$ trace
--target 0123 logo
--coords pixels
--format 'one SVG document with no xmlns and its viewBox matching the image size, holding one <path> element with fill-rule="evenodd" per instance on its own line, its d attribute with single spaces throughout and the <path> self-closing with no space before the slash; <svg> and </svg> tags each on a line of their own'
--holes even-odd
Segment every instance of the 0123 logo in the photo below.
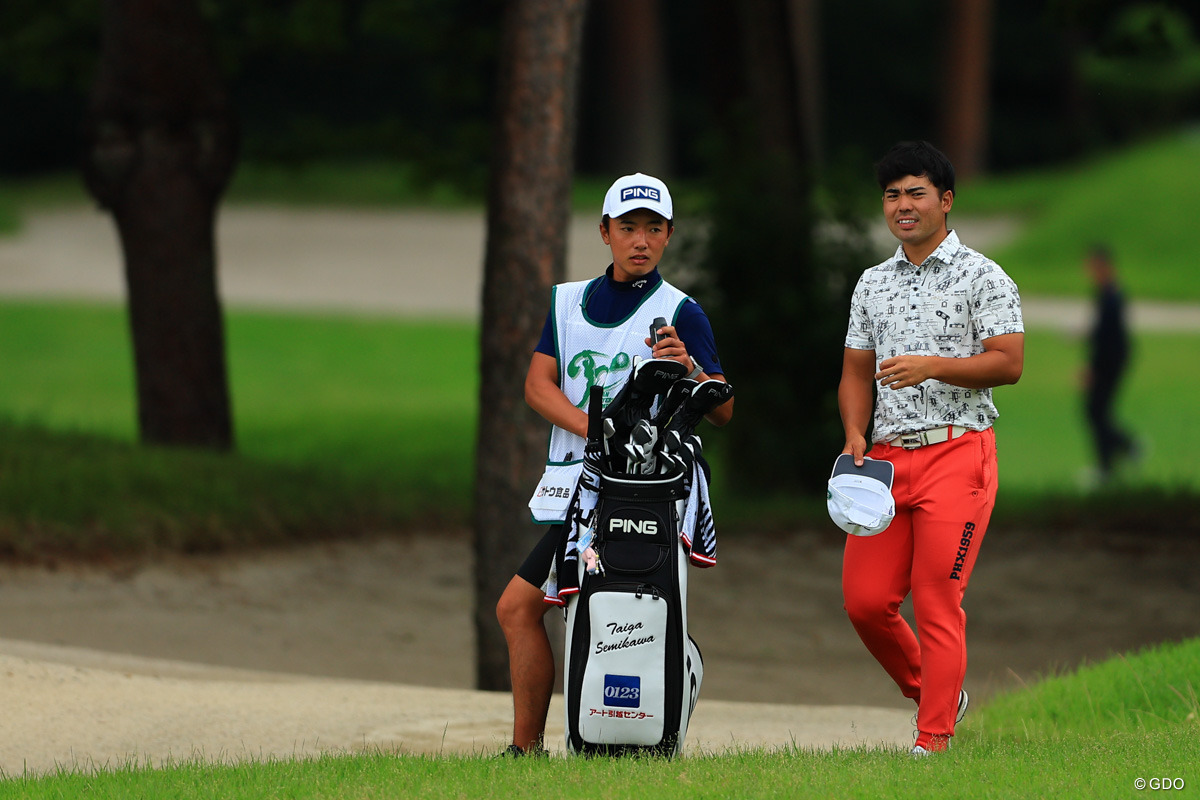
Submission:
<svg viewBox="0 0 1200 800">
<path fill-rule="evenodd" d="M 605 674 L 604 679 L 604 705 L 610 707 L 639 708 L 641 701 L 641 683 L 640 676 L 627 675 Z"/>
</svg>

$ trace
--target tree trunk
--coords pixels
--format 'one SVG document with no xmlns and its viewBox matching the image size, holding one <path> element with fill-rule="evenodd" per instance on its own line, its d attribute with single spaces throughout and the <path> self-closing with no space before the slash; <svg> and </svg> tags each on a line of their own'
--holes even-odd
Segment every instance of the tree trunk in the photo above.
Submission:
<svg viewBox="0 0 1200 800">
<path fill-rule="evenodd" d="M 531 523 L 527 502 L 545 463 L 548 424 L 524 404 L 524 378 L 548 308 L 551 285 L 564 280 L 575 130 L 577 84 L 585 0 L 513 0 L 506 8 L 500 57 L 493 159 L 489 196 L 481 326 L 480 403 L 474 496 L 475 564 L 475 623 L 477 646 L 477 686 L 488 691 L 510 689 L 506 644 L 495 617 L 495 602 L 542 531 Z"/>
<path fill-rule="evenodd" d="M 823 73 L 821 66 L 819 16 L 820 0 L 788 0 L 788 16 L 792 47 L 799 121 L 806 150 L 804 154 L 809 165 L 816 171 L 824 163 L 824 124 Z"/>
<path fill-rule="evenodd" d="M 959 178 L 968 179 L 981 173 L 986 167 L 988 136 L 991 38 L 993 9 L 991 0 L 951 0 L 948 4 L 948 27 L 946 34 L 945 92 L 941 102 L 943 147 Z"/>
<path fill-rule="evenodd" d="M 660 177 L 669 176 L 671 167 L 671 109 L 667 63 L 667 39 L 662 22 L 662 0 L 609 0 L 595 8 L 603 31 L 604 51 L 589 57 L 589 61 L 601 63 L 599 100 L 602 104 L 601 124 L 602 137 L 597 140 L 605 151 L 601 164 L 615 175 L 642 172 Z"/>
<path fill-rule="evenodd" d="M 85 124 L 84 178 L 95 199 L 114 216 L 123 250 L 136 375 L 139 427 L 143 442 L 228 449 L 233 442 L 221 309 L 216 287 L 215 216 L 219 198 L 231 175 L 236 159 L 236 126 L 195 0 L 105 0 L 100 63 Z"/>
<path fill-rule="evenodd" d="M 849 245 L 817 252 L 814 231 L 819 210 L 813 206 L 811 150 L 806 141 L 797 81 L 804 82 L 804 60 L 793 49 L 809 37 L 794 27 L 806 18 L 789 16 L 795 9 L 792 0 L 745 0 L 734 5 L 707 3 L 706 25 L 714 43 L 722 43 L 715 81 L 734 102 L 719 97 L 714 104 L 720 111 L 720 157 L 711 168 L 712 221 L 704 262 L 713 279 L 713 293 L 699 298 L 711 317 L 728 379 L 736 390 L 738 412 L 731 424 L 720 432 L 725 485 L 744 497 L 783 492 L 810 494 L 822 491 L 832 458 L 842 444 L 835 394 L 841 364 L 847 302 L 842 266 L 853 254 Z M 782 332 L 795 347 L 765 346 L 767 332 Z"/>
</svg>

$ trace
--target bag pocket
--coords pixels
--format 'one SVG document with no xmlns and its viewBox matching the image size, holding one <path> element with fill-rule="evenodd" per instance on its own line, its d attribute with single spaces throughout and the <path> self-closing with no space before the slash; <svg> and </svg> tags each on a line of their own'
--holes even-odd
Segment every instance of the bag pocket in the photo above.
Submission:
<svg viewBox="0 0 1200 800">
<path fill-rule="evenodd" d="M 668 601 L 649 587 L 623 585 L 593 594 L 589 603 L 589 638 L 586 665 L 581 679 L 578 728 L 582 741 L 594 744 L 655 746 L 662 741 L 665 728 Z"/>
<path fill-rule="evenodd" d="M 582 461 L 566 464 L 549 464 L 528 504 L 534 521 L 540 523 L 559 523 L 565 521 L 568 509 L 582 469 Z"/>
<path fill-rule="evenodd" d="M 665 565 L 673 547 L 677 546 L 677 527 L 675 517 L 675 503 L 670 500 L 641 501 L 606 497 L 602 494 L 597 513 L 598 550 L 605 568 L 622 574 L 635 575 L 646 575 L 656 571 Z"/>
</svg>

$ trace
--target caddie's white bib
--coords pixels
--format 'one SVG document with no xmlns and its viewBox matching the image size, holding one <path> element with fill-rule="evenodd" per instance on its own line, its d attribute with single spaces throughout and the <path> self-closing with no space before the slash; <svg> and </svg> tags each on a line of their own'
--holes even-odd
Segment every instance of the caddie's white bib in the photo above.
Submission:
<svg viewBox="0 0 1200 800">
<path fill-rule="evenodd" d="M 633 365 L 633 357 L 650 358 L 650 349 L 645 343 L 653 319 L 663 316 L 672 326 L 682 305 L 689 296 L 663 280 L 646 294 L 641 303 L 624 319 L 611 323 L 601 323 L 588 318 L 583 305 L 594 283 L 607 279 L 602 276 L 591 280 L 556 285 L 552 291 L 553 324 L 558 358 L 559 386 L 573 404 L 586 412 L 591 387 L 596 385 L 604 387 L 604 406 L 608 404 L 623 386 Z M 564 520 L 570 497 L 562 498 L 561 486 L 574 488 L 581 466 L 585 439 L 552 425 L 546 463 L 547 469 L 529 504 L 536 522 L 560 522 Z"/>
</svg>

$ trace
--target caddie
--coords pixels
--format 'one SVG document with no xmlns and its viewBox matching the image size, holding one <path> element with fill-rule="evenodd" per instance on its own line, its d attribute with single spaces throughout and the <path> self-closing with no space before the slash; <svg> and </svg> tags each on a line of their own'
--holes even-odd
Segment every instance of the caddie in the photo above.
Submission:
<svg viewBox="0 0 1200 800">
<path fill-rule="evenodd" d="M 605 195 L 599 229 L 602 242 L 610 248 L 612 261 L 605 274 L 590 280 L 555 285 L 542 336 L 531 358 L 525 384 L 525 401 L 552 424 L 546 470 L 530 505 L 535 521 L 550 526 L 507 586 L 497 605 L 497 616 L 507 641 L 514 706 L 513 740 L 506 753 L 515 756 L 542 751 L 547 714 L 555 680 L 555 663 L 544 621 L 546 580 L 557 547 L 562 539 L 569 498 L 580 471 L 587 434 L 587 403 L 592 385 L 604 386 L 605 404 L 617 393 L 634 365 L 634 357 L 672 359 L 684 365 L 694 381 L 725 380 L 710 322 L 699 304 L 661 277 L 658 267 L 674 231 L 672 198 L 666 184 L 657 178 L 638 173 L 617 178 Z M 732 398 L 704 417 L 715 426 L 724 426 L 733 416 Z M 648 335 L 652 321 L 661 316 L 670 323 L 657 331 L 662 336 L 653 346 Z"/>
</svg>

